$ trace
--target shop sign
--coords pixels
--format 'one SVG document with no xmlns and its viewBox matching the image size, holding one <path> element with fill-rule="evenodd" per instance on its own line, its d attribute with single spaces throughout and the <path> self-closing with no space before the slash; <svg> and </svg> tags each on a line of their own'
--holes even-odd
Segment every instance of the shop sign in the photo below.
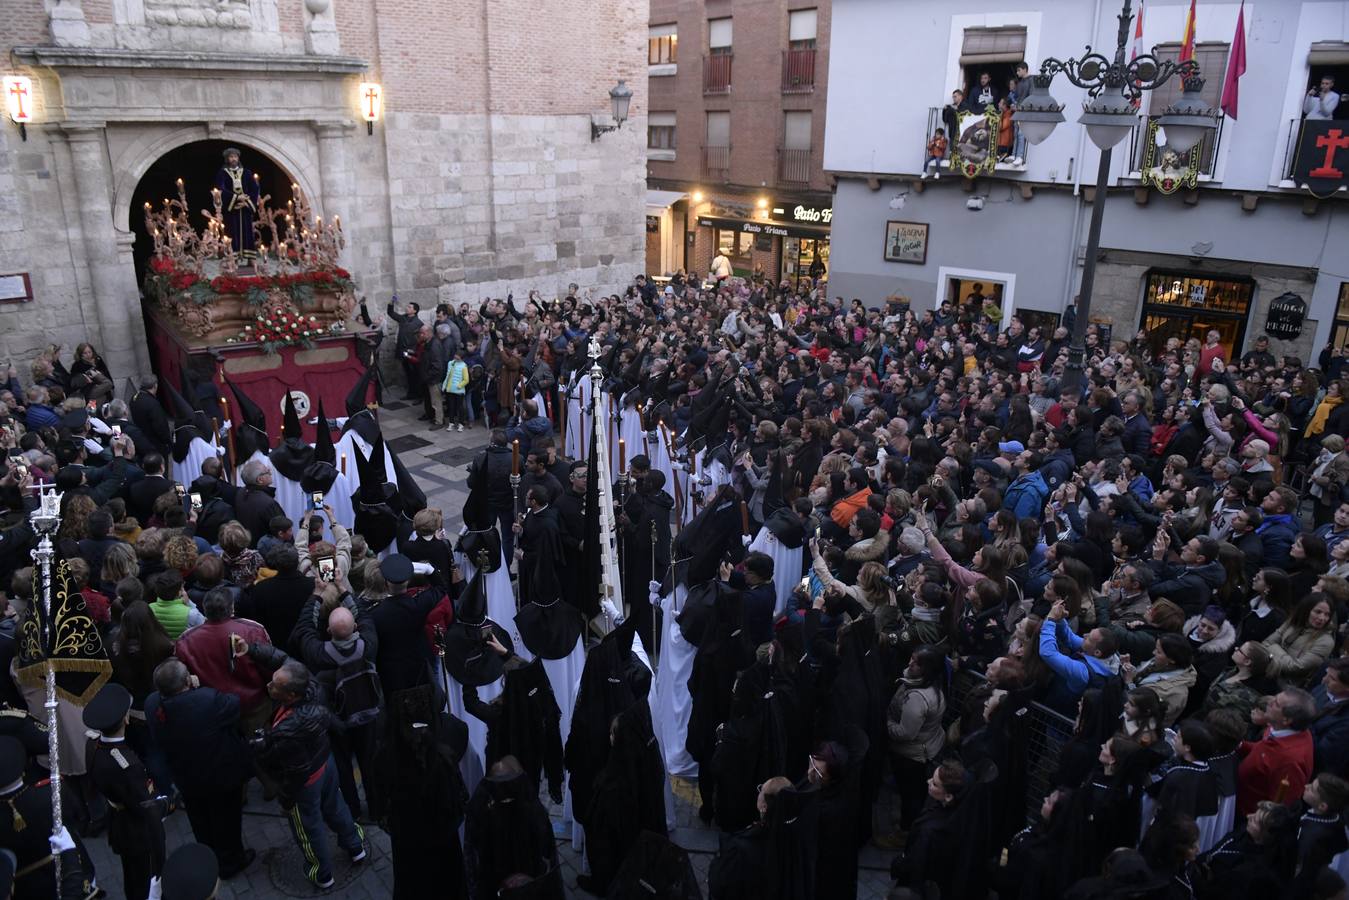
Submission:
<svg viewBox="0 0 1349 900">
<path fill-rule="evenodd" d="M 1299 186 L 1318 198 L 1326 198 L 1349 185 L 1349 123 L 1333 120 L 1302 120 L 1291 176 Z"/>
<path fill-rule="evenodd" d="M 827 237 L 827 233 L 819 229 L 798 227 L 765 221 L 756 221 L 703 217 L 699 217 L 698 225 L 724 230 L 737 231 L 747 234 L 786 237 L 793 236 L 813 238 Z"/>
<path fill-rule="evenodd" d="M 1292 340 L 1301 336 L 1306 312 L 1306 303 L 1300 296 L 1290 292 L 1275 298 L 1269 308 L 1265 330 L 1271 336 L 1284 340 Z"/>
<path fill-rule="evenodd" d="M 777 220 L 822 225 L 830 225 L 832 221 L 832 208 L 801 204 L 778 207 L 772 207 L 772 217 Z"/>
</svg>

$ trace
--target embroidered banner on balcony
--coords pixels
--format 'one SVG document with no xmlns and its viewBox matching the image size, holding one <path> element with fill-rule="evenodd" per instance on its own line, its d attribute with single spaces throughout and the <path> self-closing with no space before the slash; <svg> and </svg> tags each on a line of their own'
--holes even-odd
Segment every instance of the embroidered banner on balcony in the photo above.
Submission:
<svg viewBox="0 0 1349 900">
<path fill-rule="evenodd" d="M 967 178 L 993 174 L 997 163 L 997 144 L 1000 121 L 1000 116 L 997 110 L 990 105 L 983 114 L 967 114 L 960 117 L 959 126 L 960 134 L 952 152 L 950 170 Z"/>
<path fill-rule="evenodd" d="M 1143 156 L 1140 167 L 1141 180 L 1144 185 L 1152 187 L 1163 194 L 1170 195 L 1182 188 L 1191 189 L 1196 186 L 1200 170 L 1201 142 L 1185 154 L 1178 153 L 1167 142 L 1164 128 L 1160 127 L 1155 119 L 1149 119 L 1146 127 Z"/>
<path fill-rule="evenodd" d="M 1324 199 L 1349 185 L 1346 175 L 1349 170 L 1349 122 L 1330 120 L 1304 120 L 1301 125 L 1292 171 L 1293 181 L 1316 197 Z"/>
</svg>

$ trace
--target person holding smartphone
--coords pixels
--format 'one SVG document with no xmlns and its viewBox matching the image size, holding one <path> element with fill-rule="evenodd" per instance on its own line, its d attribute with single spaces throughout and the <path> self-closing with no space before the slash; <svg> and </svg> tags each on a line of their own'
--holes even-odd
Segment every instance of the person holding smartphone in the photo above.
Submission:
<svg viewBox="0 0 1349 900">
<path fill-rule="evenodd" d="M 307 511 L 301 521 L 300 527 L 293 530 L 292 540 L 299 560 L 299 572 L 303 575 L 314 579 L 316 588 L 327 581 L 320 567 L 320 560 L 331 559 L 332 582 L 340 591 L 351 592 L 351 586 L 348 577 L 351 567 L 351 534 L 337 521 L 332 506 L 324 505 L 320 514 L 326 517 L 333 537 L 333 542 L 321 541 L 311 546 L 309 540 L 311 522 L 317 513 L 313 510 Z"/>
</svg>

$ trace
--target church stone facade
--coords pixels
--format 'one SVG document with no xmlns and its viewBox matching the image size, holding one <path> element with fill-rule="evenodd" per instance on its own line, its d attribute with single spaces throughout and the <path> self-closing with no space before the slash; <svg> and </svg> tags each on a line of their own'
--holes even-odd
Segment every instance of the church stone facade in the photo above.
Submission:
<svg viewBox="0 0 1349 900">
<path fill-rule="evenodd" d="M 0 304 L 0 355 L 20 365 L 50 341 L 70 346 L 87 337 L 105 354 L 117 378 L 149 369 L 135 264 L 137 249 L 132 195 L 156 159 L 196 141 L 224 141 L 244 148 L 245 164 L 263 156 L 302 189 L 321 216 L 340 215 L 348 243 L 342 259 L 374 312 L 394 295 L 423 305 L 526 294 L 532 288 L 554 297 L 571 282 L 605 293 L 619 291 L 642 267 L 644 229 L 647 3 L 643 0 L 591 0 L 583 4 L 498 0 L 461 4 L 393 0 L 15 0 L 5 26 L 5 74 L 31 77 L 35 118 L 24 141 L 8 118 L 0 126 L 0 274 L 29 273 L 33 301 Z M 635 91 L 628 123 L 592 142 L 591 123 L 610 123 L 608 90 L 621 78 Z M 384 114 L 370 136 L 360 116 L 358 85 L 375 81 L 383 88 Z M 214 178 L 214 167 L 180 174 L 201 184 Z"/>
</svg>

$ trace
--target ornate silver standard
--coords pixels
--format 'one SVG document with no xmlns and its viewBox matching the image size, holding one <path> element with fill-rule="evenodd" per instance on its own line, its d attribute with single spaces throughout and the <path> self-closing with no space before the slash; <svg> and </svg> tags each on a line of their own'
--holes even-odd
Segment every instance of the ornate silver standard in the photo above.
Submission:
<svg viewBox="0 0 1349 900">
<path fill-rule="evenodd" d="M 590 374 L 592 384 L 591 401 L 591 424 L 596 444 L 596 471 L 589 475 L 596 480 L 599 494 L 599 512 L 600 550 L 604 588 L 601 604 L 610 620 L 608 626 L 616 624 L 613 620 L 621 617 L 623 607 L 622 592 L 615 539 L 614 505 L 608 453 L 608 431 L 601 400 L 602 395 L 603 371 L 599 364 L 600 346 L 597 340 L 591 339 L 587 350 L 592 363 Z"/>
<path fill-rule="evenodd" d="M 52 564 L 54 557 L 53 537 L 60 525 L 60 497 L 53 488 L 39 493 L 39 507 L 30 514 L 30 521 L 39 538 L 38 546 L 30 552 L 40 577 L 40 600 L 44 614 L 42 641 L 46 660 L 45 683 L 45 706 L 47 717 L 53 829 L 54 834 L 62 830 L 61 783 L 58 728 L 58 705 L 56 687 L 56 673 L 49 654 L 55 642 L 55 623 L 52 616 Z M 52 858 L 56 868 L 56 881 L 60 884 L 60 864 L 59 855 Z"/>
</svg>

